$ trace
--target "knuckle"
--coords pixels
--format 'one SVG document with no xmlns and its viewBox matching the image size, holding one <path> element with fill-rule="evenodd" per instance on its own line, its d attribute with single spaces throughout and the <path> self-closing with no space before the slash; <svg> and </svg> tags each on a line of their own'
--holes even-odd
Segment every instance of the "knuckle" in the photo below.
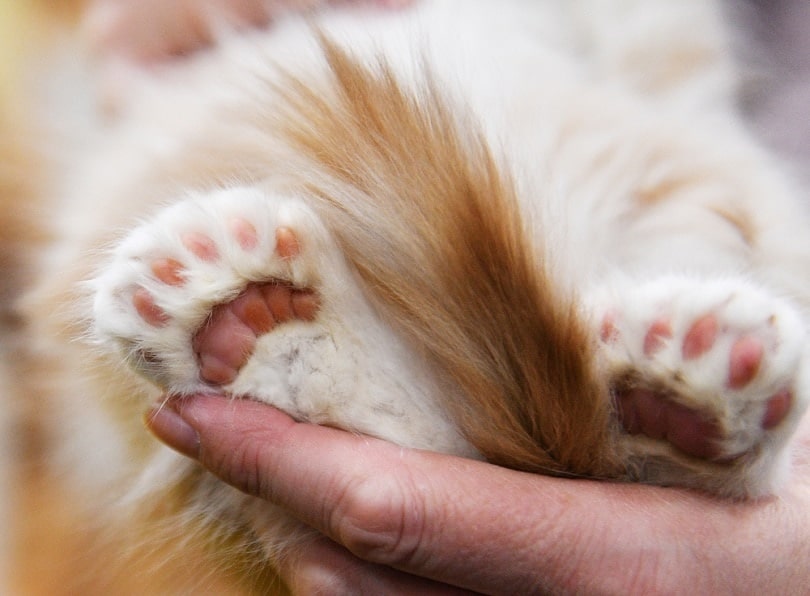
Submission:
<svg viewBox="0 0 810 596">
<path fill-rule="evenodd" d="M 392 566 L 404 566 L 415 563 L 423 547 L 426 509 L 422 495 L 407 484 L 390 477 L 367 477 L 347 485 L 341 492 L 336 505 L 330 513 L 329 527 L 333 529 L 335 538 L 354 554 L 362 559 L 376 563 Z"/>
</svg>

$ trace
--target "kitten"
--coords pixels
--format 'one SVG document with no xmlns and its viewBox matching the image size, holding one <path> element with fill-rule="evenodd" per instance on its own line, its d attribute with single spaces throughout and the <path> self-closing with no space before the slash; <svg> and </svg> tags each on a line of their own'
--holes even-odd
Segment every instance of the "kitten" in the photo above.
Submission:
<svg viewBox="0 0 810 596">
<path fill-rule="evenodd" d="M 269 579 L 255 570 L 308 541 L 308 532 L 273 508 L 221 484 L 192 463 L 150 439 L 142 427 L 141 413 L 161 396 L 213 391 L 265 401 L 301 419 L 374 435 L 410 447 L 448 452 L 538 473 L 678 485 L 738 499 L 776 492 L 789 468 L 789 440 L 807 404 L 806 311 L 810 294 L 803 276 L 810 262 L 806 215 L 776 163 L 750 139 L 735 109 L 735 77 L 717 7 L 713 3 L 426 0 L 396 15 L 334 9 L 306 21 L 290 17 L 265 31 L 226 37 L 216 48 L 132 81 L 114 112 L 75 121 L 60 167 L 54 167 L 53 242 L 40 262 L 38 287 L 27 305 L 32 346 L 43 370 L 38 388 L 53 413 L 54 468 L 70 471 L 70 497 L 127 539 L 107 560 L 160 545 L 156 561 L 205 539 L 218 565 L 255 585 Z M 210 575 L 167 580 L 209 586 Z"/>
</svg>

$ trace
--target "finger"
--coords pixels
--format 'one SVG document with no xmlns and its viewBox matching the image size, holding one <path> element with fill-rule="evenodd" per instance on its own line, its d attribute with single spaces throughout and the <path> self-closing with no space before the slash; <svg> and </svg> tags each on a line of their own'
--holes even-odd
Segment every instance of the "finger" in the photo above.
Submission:
<svg viewBox="0 0 810 596">
<path fill-rule="evenodd" d="M 401 594 L 440 595 L 466 594 L 471 593 L 359 559 L 333 541 L 323 538 L 315 542 L 307 542 L 303 548 L 285 554 L 278 572 L 293 594 L 339 594 L 360 593 L 396 595 Z M 210 456 L 202 456 L 199 435 L 176 412 L 177 404 L 162 403 L 146 417 L 147 426 L 158 436 L 185 455 L 207 461 Z M 246 471 L 254 466 L 234 465 L 228 461 L 223 461 L 215 466 L 224 470 L 220 477 L 246 492 L 259 496 L 266 496 L 260 480 L 262 473 L 254 474 Z M 263 407 L 260 412 L 267 415 L 252 418 L 255 423 L 284 425 L 290 422 L 289 418 L 272 408 Z M 226 432 L 249 437 L 250 432 L 241 421 L 228 414 L 221 421 Z M 221 445 L 209 454 L 213 458 L 220 451 L 229 451 L 236 457 L 241 457 L 242 450 L 231 451 L 229 446 Z"/>
<path fill-rule="evenodd" d="M 795 552 L 808 550 L 790 523 L 776 529 L 771 517 L 784 503 L 752 505 L 716 501 L 681 491 L 540 477 L 454 457 L 403 449 L 385 442 L 313 425 L 297 423 L 277 410 L 258 403 L 197 396 L 177 405 L 178 418 L 194 431 L 175 434 L 190 443 L 180 450 L 195 456 L 224 481 L 277 504 L 365 560 L 452 585 L 486 593 L 532 593 L 540 591 L 603 592 L 678 592 L 687 576 L 690 590 L 711 592 L 733 580 L 754 587 L 761 578 L 753 573 L 757 568 L 738 565 L 752 556 L 741 556 L 741 551 L 761 542 L 762 536 L 782 532 L 783 541 L 789 536 Z M 715 544 L 732 544 L 733 548 L 716 549 Z M 773 566 L 784 563 L 774 555 Z"/>
</svg>

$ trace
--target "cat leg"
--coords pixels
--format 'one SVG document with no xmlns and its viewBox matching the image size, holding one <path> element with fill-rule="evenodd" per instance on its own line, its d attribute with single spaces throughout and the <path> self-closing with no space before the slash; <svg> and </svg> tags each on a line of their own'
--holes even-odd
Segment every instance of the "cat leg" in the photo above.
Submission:
<svg viewBox="0 0 810 596">
<path fill-rule="evenodd" d="M 277 406 L 296 418 L 364 432 L 407 446 L 476 456 L 436 401 L 441 391 L 428 363 L 393 332 L 369 302 L 343 254 L 317 215 L 301 200 L 250 188 L 236 188 L 192 196 L 167 208 L 129 234 L 114 250 L 111 259 L 94 280 L 94 338 L 103 348 L 121 355 L 136 371 L 172 395 L 212 392 L 251 397 Z"/>
<path fill-rule="evenodd" d="M 698 280 L 672 276 L 641 284 L 629 282 L 614 285 L 597 299 L 601 354 L 629 457 L 642 480 L 698 487 L 733 496 L 755 496 L 771 492 L 779 482 L 788 462 L 786 445 L 807 405 L 810 389 L 808 385 L 805 324 L 792 305 L 743 280 Z"/>
</svg>

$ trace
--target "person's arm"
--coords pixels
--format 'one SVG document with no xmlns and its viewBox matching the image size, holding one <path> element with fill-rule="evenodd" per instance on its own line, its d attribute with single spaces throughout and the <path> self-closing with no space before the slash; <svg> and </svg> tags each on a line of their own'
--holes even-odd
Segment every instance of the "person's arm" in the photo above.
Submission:
<svg viewBox="0 0 810 596">
<path fill-rule="evenodd" d="M 540 592 L 629 594 L 636 593 L 799 593 L 810 586 L 810 461 L 803 457 L 782 496 L 755 503 L 731 503 L 680 490 L 581 480 L 563 480 L 518 472 L 475 461 L 401 448 L 386 442 L 325 427 L 298 423 L 268 405 L 197 395 L 149 417 L 151 430 L 169 445 L 194 458 L 227 483 L 279 505 L 344 548 L 324 540 L 321 552 L 312 552 L 282 571 L 290 586 L 308 586 L 328 580 L 349 585 L 381 581 L 392 587 L 402 583 L 405 594 L 417 577 L 478 592 L 495 594 Z M 324 552 L 329 554 L 327 563 L 318 563 Z"/>
</svg>

